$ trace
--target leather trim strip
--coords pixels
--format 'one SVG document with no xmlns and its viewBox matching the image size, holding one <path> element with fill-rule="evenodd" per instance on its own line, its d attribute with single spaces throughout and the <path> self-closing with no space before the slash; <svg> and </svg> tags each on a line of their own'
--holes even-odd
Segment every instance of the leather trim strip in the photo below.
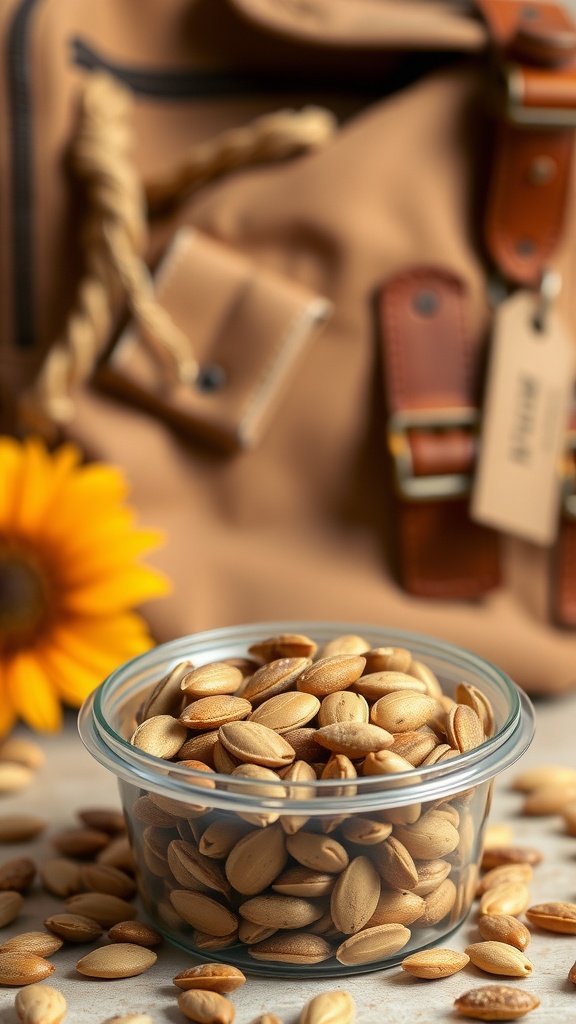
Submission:
<svg viewBox="0 0 576 1024">
<path fill-rule="evenodd" d="M 466 292 L 461 280 L 440 268 L 422 267 L 407 269 L 386 282 L 380 294 L 380 323 L 385 395 L 392 421 L 400 415 L 416 417 L 425 410 L 432 417 L 457 417 L 477 406 L 480 342 L 472 338 L 466 324 Z M 498 534 L 494 531 L 471 521 L 468 512 L 468 496 L 445 499 L 410 501 L 399 496 L 396 503 L 400 573 L 403 585 L 411 593 L 422 596 L 444 598 L 478 598 L 500 582 Z M 474 446 L 469 433 L 460 426 L 436 429 L 421 426 L 405 431 L 411 452 L 413 472 L 433 476 L 465 468 L 472 471 Z"/>
</svg>

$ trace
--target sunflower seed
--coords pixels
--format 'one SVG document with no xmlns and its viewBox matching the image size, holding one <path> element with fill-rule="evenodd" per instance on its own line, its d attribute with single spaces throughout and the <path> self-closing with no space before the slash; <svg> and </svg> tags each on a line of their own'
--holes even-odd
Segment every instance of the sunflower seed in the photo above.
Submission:
<svg viewBox="0 0 576 1024">
<path fill-rule="evenodd" d="M 402 925 L 395 923 L 366 928 L 344 940 L 337 949 L 335 955 L 338 961 L 346 965 L 358 965 L 378 961 L 394 954 L 404 947 L 410 939 L 411 933 L 409 929 Z"/>
<path fill-rule="evenodd" d="M 177 1001 L 179 1009 L 189 1019 L 200 1024 L 232 1024 L 235 1017 L 235 1011 L 233 1005 L 223 996 L 216 992 L 191 989 L 180 993 Z"/>
<path fill-rule="evenodd" d="M 307 1002 L 300 1015 L 298 1024 L 353 1024 L 356 1014 L 354 999 L 349 992 L 340 990 L 321 993 L 313 997 Z"/>
<path fill-rule="evenodd" d="M 60 1024 L 66 1014 L 67 1008 L 66 1000 L 60 991 L 50 986 L 33 984 L 17 993 L 14 1004 L 17 1016 L 25 1024 Z"/>
<path fill-rule="evenodd" d="M 117 943 L 107 946 L 103 946 L 93 950 L 77 962 L 76 969 L 79 973 L 89 977 L 113 979 L 137 976 L 151 967 L 157 961 L 157 955 L 153 951 L 140 946 L 128 943 Z"/>
<path fill-rule="evenodd" d="M 189 968 L 179 973 L 172 979 L 174 984 L 182 990 L 195 989 L 214 991 L 223 994 L 230 993 L 246 983 L 246 978 L 242 971 L 235 967 L 226 964 L 210 963 Z"/>
<path fill-rule="evenodd" d="M 533 965 L 518 948 L 497 940 L 487 940 L 471 944 L 466 947 L 465 951 L 474 965 L 487 973 L 517 977 L 527 977 L 533 972 Z"/>
<path fill-rule="evenodd" d="M 436 948 L 414 953 L 403 960 L 400 966 L 403 970 L 415 977 L 429 979 L 444 978 L 452 975 L 464 968 L 470 959 L 467 954 L 448 949 Z"/>
<path fill-rule="evenodd" d="M 55 967 L 42 957 L 33 953 L 18 951 L 4 951 L 0 952 L 0 985 L 15 986 L 23 986 L 42 981 L 54 972 Z"/>
<path fill-rule="evenodd" d="M 467 991 L 455 1000 L 454 1005 L 457 1011 L 466 1016 L 482 1020 L 512 1020 L 523 1016 L 540 1005 L 540 1000 L 533 994 L 512 986 L 504 985 L 489 985 Z"/>
</svg>

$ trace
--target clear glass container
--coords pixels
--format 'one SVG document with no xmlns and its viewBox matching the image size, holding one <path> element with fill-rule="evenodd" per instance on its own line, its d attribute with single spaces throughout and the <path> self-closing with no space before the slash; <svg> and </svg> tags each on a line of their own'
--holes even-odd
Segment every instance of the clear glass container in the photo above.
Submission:
<svg viewBox="0 0 576 1024">
<path fill-rule="evenodd" d="M 468 651 L 429 637 L 372 625 L 313 622 L 268 622 L 207 631 L 165 643 L 119 667 L 85 702 L 79 714 L 80 736 L 93 757 L 116 775 L 136 863 L 139 897 L 152 923 L 167 939 L 203 960 L 227 962 L 251 973 L 274 976 L 338 977 L 392 966 L 414 951 L 442 942 L 466 918 L 473 900 L 494 779 L 520 757 L 533 739 L 534 715 L 530 701 L 503 671 Z M 158 681 L 183 660 L 198 666 L 225 659 L 245 657 L 251 644 L 281 633 L 304 634 L 322 645 L 343 635 L 360 634 L 371 647 L 405 647 L 437 676 L 445 695 L 453 696 L 459 683 L 469 683 L 487 697 L 494 712 L 494 734 L 474 749 L 447 760 L 392 775 L 365 775 L 345 784 L 328 778 L 296 783 L 281 778 L 265 781 L 215 772 L 208 774 L 147 754 L 129 743 L 144 699 Z"/>
</svg>

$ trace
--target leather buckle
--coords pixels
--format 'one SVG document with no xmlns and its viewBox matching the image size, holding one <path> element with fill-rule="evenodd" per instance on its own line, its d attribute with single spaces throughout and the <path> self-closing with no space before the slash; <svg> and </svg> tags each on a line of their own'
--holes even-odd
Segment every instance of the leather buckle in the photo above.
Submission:
<svg viewBox="0 0 576 1024">
<path fill-rule="evenodd" d="M 424 409 L 402 410 L 394 412 L 389 419 L 387 436 L 389 450 L 393 459 L 395 483 L 398 494 L 403 498 L 410 501 L 441 500 L 460 497 L 469 493 L 471 486 L 471 473 L 456 473 L 421 476 L 415 476 L 409 438 L 409 430 L 422 430 L 445 431 L 461 428 L 476 430 L 479 423 L 479 413 L 477 409 L 469 407 L 453 408 L 439 407 Z"/>
<path fill-rule="evenodd" d="M 508 121 L 519 126 L 537 128 L 576 128 L 576 107 L 568 106 L 536 106 L 525 105 L 525 80 L 522 66 L 515 63 L 506 65 L 502 70 L 504 76 L 505 98 L 505 113 Z"/>
</svg>

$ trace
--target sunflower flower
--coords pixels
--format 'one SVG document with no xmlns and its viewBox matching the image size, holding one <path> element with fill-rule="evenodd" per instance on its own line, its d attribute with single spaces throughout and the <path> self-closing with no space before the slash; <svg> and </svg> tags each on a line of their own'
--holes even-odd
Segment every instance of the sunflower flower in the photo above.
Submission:
<svg viewBox="0 0 576 1024">
<path fill-rule="evenodd" d="M 19 718 L 37 731 L 56 731 L 62 723 L 62 704 L 78 707 L 86 696 L 118 665 L 154 645 L 145 623 L 134 607 L 169 591 L 167 580 L 157 571 L 138 563 L 137 559 L 161 542 L 159 532 L 134 527 L 134 513 L 125 503 L 127 487 L 119 469 L 98 463 L 81 465 L 81 452 L 69 442 L 50 454 L 42 440 L 30 436 L 21 443 L 9 437 L 0 437 L 0 735 L 8 732 Z"/>
</svg>

